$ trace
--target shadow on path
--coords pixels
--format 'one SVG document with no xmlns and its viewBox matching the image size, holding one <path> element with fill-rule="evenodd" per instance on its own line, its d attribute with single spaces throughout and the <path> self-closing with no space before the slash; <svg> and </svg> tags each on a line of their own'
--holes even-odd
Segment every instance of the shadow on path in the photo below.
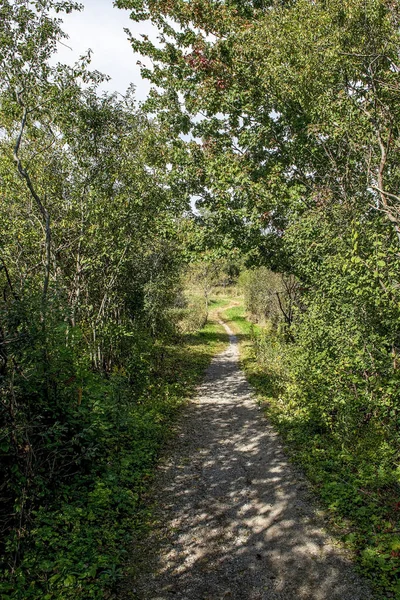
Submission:
<svg viewBox="0 0 400 600">
<path fill-rule="evenodd" d="M 238 353 L 236 337 L 230 334 L 230 347 L 213 360 L 195 399 L 187 409 L 180 427 L 179 438 L 173 453 L 160 468 L 155 492 L 156 502 L 159 507 L 159 523 L 147 541 L 142 560 L 151 562 L 151 573 L 144 571 L 134 584 L 133 597 L 143 600 L 163 600 L 174 598 L 193 600 L 217 600 L 225 598 L 240 600 L 304 599 L 315 600 L 365 600 L 373 598 L 366 585 L 354 572 L 352 566 L 331 541 L 318 524 L 307 495 L 306 485 L 288 464 L 277 436 L 259 412 L 249 386 L 237 364 Z"/>
</svg>

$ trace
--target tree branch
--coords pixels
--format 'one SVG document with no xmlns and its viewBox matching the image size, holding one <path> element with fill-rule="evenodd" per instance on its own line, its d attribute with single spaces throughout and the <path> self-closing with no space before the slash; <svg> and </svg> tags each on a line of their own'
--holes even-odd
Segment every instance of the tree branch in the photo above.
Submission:
<svg viewBox="0 0 400 600">
<path fill-rule="evenodd" d="M 377 186 L 372 185 L 371 188 L 377 191 L 382 195 L 382 194 L 399 202 L 400 204 L 400 196 L 398 196 L 394 194 L 381 189 Z"/>
<path fill-rule="evenodd" d="M 50 267 L 51 255 L 50 257 L 51 242 L 50 216 L 41 199 L 37 193 L 28 172 L 23 167 L 19 154 L 20 148 L 27 119 L 28 111 L 21 97 L 22 91 L 16 91 L 17 102 L 22 107 L 23 112 L 20 129 L 16 142 L 13 155 L 20 176 L 24 179 L 31 194 L 41 214 L 45 229 L 45 246 L 46 250 L 45 271 L 45 276 L 43 285 L 42 298 L 43 304 L 45 304 L 47 296 L 50 274 Z"/>
<path fill-rule="evenodd" d="M 15 293 L 10 276 L 5 262 L 3 258 L 1 256 L 0 258 L 1 263 L 2 261 L 3 268 L 5 272 L 7 281 L 11 292 L 14 298 L 14 299 L 18 300 L 18 295 Z"/>
</svg>

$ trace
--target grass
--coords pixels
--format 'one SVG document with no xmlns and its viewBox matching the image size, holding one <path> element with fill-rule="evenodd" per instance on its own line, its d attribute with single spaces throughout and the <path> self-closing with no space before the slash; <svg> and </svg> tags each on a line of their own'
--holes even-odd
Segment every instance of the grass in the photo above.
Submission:
<svg viewBox="0 0 400 600">
<path fill-rule="evenodd" d="M 254 333 L 255 327 L 245 316 L 245 310 L 243 305 L 240 305 L 231 307 L 225 311 L 224 310 L 223 316 L 229 323 L 229 324 L 234 326 L 233 328 L 235 332 L 240 334 L 249 336 Z"/>
<path fill-rule="evenodd" d="M 213 297 L 209 302 L 209 309 L 211 310 L 228 306 L 231 302 L 231 299 L 223 297 Z"/>
</svg>

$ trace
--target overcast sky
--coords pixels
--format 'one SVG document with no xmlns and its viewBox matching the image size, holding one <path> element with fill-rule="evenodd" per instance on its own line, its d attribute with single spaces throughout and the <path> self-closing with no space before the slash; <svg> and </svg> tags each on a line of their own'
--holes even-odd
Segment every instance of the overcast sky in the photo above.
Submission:
<svg viewBox="0 0 400 600">
<path fill-rule="evenodd" d="M 156 40 L 157 30 L 149 23 L 136 23 L 129 18 L 129 12 L 115 8 L 111 0 L 80 0 L 85 7 L 84 11 L 61 16 L 64 22 L 63 28 L 70 38 L 64 42 L 73 49 L 60 45 L 57 59 L 62 63 L 72 64 L 84 53 L 90 48 L 93 52 L 92 57 L 91 67 L 111 76 L 112 80 L 102 85 L 103 89 L 124 93 L 132 81 L 137 87 L 136 98 L 141 101 L 146 98 L 149 88 L 148 82 L 141 79 L 139 66 L 135 63 L 142 57 L 134 53 L 123 29 L 128 27 L 134 35 L 142 33 L 148 35 L 152 40 Z"/>
</svg>

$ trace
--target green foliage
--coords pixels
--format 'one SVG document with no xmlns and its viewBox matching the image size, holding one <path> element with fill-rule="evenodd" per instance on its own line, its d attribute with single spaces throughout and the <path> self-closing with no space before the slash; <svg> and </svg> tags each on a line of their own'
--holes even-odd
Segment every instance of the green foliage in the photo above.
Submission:
<svg viewBox="0 0 400 600">
<path fill-rule="evenodd" d="M 237 305 L 239 306 L 234 306 L 225 310 L 223 314 L 228 320 L 234 324 L 241 334 L 249 335 L 254 331 L 255 327 L 251 322 L 246 319 L 245 312 L 243 306 Z"/>
<path fill-rule="evenodd" d="M 188 295 L 188 298 L 184 302 L 185 306 L 177 310 L 178 325 L 179 329 L 182 333 L 190 333 L 195 332 L 204 327 L 207 321 L 207 315 L 204 298 L 200 296 Z"/>
<path fill-rule="evenodd" d="M 322 329 L 325 319 L 320 313 L 307 312 L 307 319 L 297 326 L 296 343 L 286 341 L 284 336 L 270 322 L 261 328 L 245 322 L 243 306 L 225 312 L 226 317 L 243 337 L 242 352 L 242 364 L 268 417 L 283 436 L 291 456 L 304 470 L 329 513 L 333 529 L 354 552 L 363 571 L 374 581 L 377 597 L 387 598 L 398 597 L 398 580 L 399 574 L 398 551 L 399 510 L 398 503 L 399 483 L 397 431 L 390 423 L 394 409 L 388 407 L 383 395 L 393 385 L 379 376 L 380 394 L 363 393 L 364 383 L 360 386 L 356 368 L 365 368 L 366 356 L 355 355 L 354 332 L 339 328 L 337 322 Z M 348 371 L 343 372 L 344 363 L 351 370 L 352 380 L 350 385 Z M 335 360 L 330 360 L 330 350 L 336 351 Z M 365 351 L 370 358 L 371 347 Z M 338 355 L 343 357 L 343 362 L 338 362 Z M 354 388 L 359 393 L 354 399 Z M 338 335 L 334 343 L 332 334 Z"/>
<path fill-rule="evenodd" d="M 184 401 L 193 390 L 214 352 L 221 347 L 223 336 L 219 327 L 209 324 L 204 330 L 183 339 L 180 345 L 163 345 L 161 363 L 159 350 L 148 340 L 147 356 L 143 346 L 135 368 L 135 385 L 130 384 L 128 374 L 117 371 L 107 380 L 89 371 L 81 373 L 85 383 L 81 405 L 71 409 L 78 431 L 68 445 L 66 425 L 58 422 L 58 430 L 64 430 L 64 438 L 57 429 L 42 431 L 47 440 L 53 435 L 55 440 L 49 460 L 53 470 L 53 485 L 58 482 L 50 493 L 48 473 L 36 473 L 35 487 L 39 489 L 40 503 L 31 511 L 29 528 L 8 537 L 0 587 L 3 598 L 107 598 L 123 575 L 123 565 L 128 561 L 130 544 L 134 531 L 144 526 L 148 519 L 148 509 L 141 499 L 152 478 L 154 465 L 162 445 L 171 432 L 171 425 Z M 54 462 L 56 451 L 66 454 L 73 467 L 61 477 Z M 7 558 L 13 556 L 18 546 L 19 560 L 16 567 L 7 563 Z M 28 498 L 32 503 L 34 491 L 30 488 Z"/>
<path fill-rule="evenodd" d="M 271 271 L 265 267 L 260 267 L 251 271 L 243 271 L 239 281 L 244 294 L 246 307 L 253 319 L 261 323 L 267 321 L 271 323 L 276 327 L 283 329 L 291 326 L 293 319 L 293 312 L 295 304 L 299 296 L 299 286 L 295 277 L 282 275 Z"/>
<path fill-rule="evenodd" d="M 89 70 L 90 54 L 72 68 L 49 62 L 63 34 L 59 14 L 80 8 L 72 2 L 4 0 L 0 9 L 0 109 L 1 115 L 0 148 L 0 368 L 2 532 L 5 579 L 3 594 L 48 597 L 102 597 L 116 582 L 129 521 L 135 513 L 143 481 L 162 440 L 163 425 L 174 412 L 180 394 L 166 348 L 184 332 L 192 332 L 204 321 L 213 288 L 235 281 L 243 260 L 251 270 L 241 277 L 249 309 L 265 328 L 251 328 L 239 306 L 229 309 L 234 325 L 255 339 L 246 364 L 268 396 L 269 413 L 291 443 L 334 514 L 352 522 L 349 535 L 366 570 L 378 576 L 387 596 L 399 594 L 396 494 L 399 490 L 399 242 L 400 238 L 398 57 L 400 14 L 396 3 L 379 0 L 299 0 L 295 2 L 211 3 L 205 0 L 117 0 L 118 7 L 130 9 L 135 20 L 151 19 L 161 30 L 160 44 L 143 37 L 131 40 L 133 48 L 151 59 L 153 67 L 141 69 L 154 85 L 144 108 L 137 109 L 131 89 L 123 99 L 97 93 L 104 75 Z M 205 306 L 192 297 L 182 302 L 182 266 L 188 262 Z M 198 207 L 195 216 L 187 214 L 192 199 Z M 202 341 L 217 342 L 219 337 L 210 333 Z"/>
<path fill-rule="evenodd" d="M 105 77 L 89 70 L 90 54 L 72 68 L 62 65 L 51 66 L 50 59 L 63 36 L 59 14 L 79 7 L 70 2 L 3 2 L 0 9 L 1 65 L 0 88 L 0 182 L 1 188 L 0 225 L 0 488 L 2 492 L 0 515 L 0 594 L 2 598 L 107 598 L 118 582 L 134 528 L 145 520 L 140 499 L 161 446 L 180 405 L 190 391 L 220 340 L 194 334 L 201 322 L 188 310 L 193 338 L 182 338 L 174 315 L 182 295 L 181 272 L 184 263 L 183 212 L 188 206 L 188 193 L 181 189 L 178 174 L 169 172 L 170 157 L 179 154 L 180 142 L 170 145 L 163 128 L 137 109 L 130 89 L 124 98 L 99 93 L 98 85 Z"/>
<path fill-rule="evenodd" d="M 132 40 L 133 48 L 152 59 L 154 68 L 143 73 L 155 85 L 147 106 L 160 112 L 175 133 L 193 133 L 183 163 L 188 183 L 196 200 L 206 248 L 241 249 L 249 267 L 264 265 L 264 270 L 249 273 L 244 284 L 249 307 L 259 320 L 271 321 L 266 330 L 256 338 L 254 353 L 271 398 L 270 411 L 278 425 L 297 446 L 298 454 L 326 498 L 343 518 L 352 518 L 356 531 L 354 538 L 365 568 L 378 577 L 387 597 L 399 596 L 397 535 L 398 511 L 392 508 L 399 491 L 399 247 L 400 233 L 398 148 L 399 144 L 398 59 L 400 14 L 397 4 L 383 0 L 329 0 L 260 3 L 211 3 L 202 0 L 179 2 L 118 0 L 117 5 L 132 9 L 135 20 L 150 18 L 164 31 L 161 46 L 145 40 Z M 239 327 L 242 317 L 233 314 Z"/>
</svg>

